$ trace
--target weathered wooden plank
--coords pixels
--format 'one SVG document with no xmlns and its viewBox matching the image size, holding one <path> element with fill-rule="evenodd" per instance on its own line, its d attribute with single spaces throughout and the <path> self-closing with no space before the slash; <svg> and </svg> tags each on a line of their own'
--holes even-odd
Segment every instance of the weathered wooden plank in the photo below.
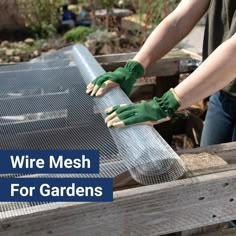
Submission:
<svg viewBox="0 0 236 236">
<path fill-rule="evenodd" d="M 229 228 L 231 229 L 227 229 L 215 231 L 214 232 L 195 235 L 196 236 L 235 236 L 236 234 L 236 228 Z"/>
<path fill-rule="evenodd" d="M 180 236 L 193 236 L 196 235 L 194 236 L 201 234 L 202 232 L 203 227 L 199 227 L 201 228 L 192 229 L 185 231 L 179 233 Z"/>
<path fill-rule="evenodd" d="M 221 157 L 207 153 L 203 152 L 204 153 L 188 154 L 184 154 L 180 155 L 180 157 L 185 165 L 187 171 L 183 177 L 180 178 L 182 178 L 193 177 L 215 173 L 231 170 L 236 170 L 236 165 L 232 164 L 233 165 L 228 165 L 226 161 L 224 161 Z M 135 180 L 133 180 L 129 172 L 128 171 L 118 176 L 114 179 L 115 190 L 126 189 L 131 187 L 140 186 Z"/>
<path fill-rule="evenodd" d="M 182 52 L 188 54 L 192 59 L 201 60 L 202 60 L 202 56 L 195 52 L 191 51 L 187 49 L 181 49 Z"/>
<path fill-rule="evenodd" d="M 173 232 L 177 232 L 202 226 L 219 223 L 224 221 L 233 220 L 236 216 L 236 170 L 186 179 L 168 183 L 150 186 L 141 187 L 128 190 L 118 191 L 114 193 L 114 201 L 111 203 L 98 203 L 70 204 L 66 207 L 59 204 L 56 209 L 25 215 L 11 219 L 2 220 L 0 227 L 0 235 L 32 235 L 36 236 L 49 234 L 60 236 L 65 235 L 69 236 L 76 235 L 160 235 Z"/>
<path fill-rule="evenodd" d="M 175 49 L 168 54 L 157 62 L 150 66 L 147 70 L 145 74 L 145 76 L 156 76 L 161 77 L 178 75 L 181 73 L 189 73 L 196 69 L 195 62 L 196 59 L 192 58 L 189 53 L 184 52 L 180 50 Z M 123 67 L 127 60 L 133 59 L 133 57 L 137 54 L 135 53 L 123 53 L 121 54 L 115 54 L 100 56 L 96 56 L 95 58 L 106 71 L 112 71 L 119 67 Z"/>
<path fill-rule="evenodd" d="M 202 227 L 195 229 L 188 230 L 186 231 L 180 232 L 178 236 L 199 236 L 208 235 L 210 233 L 214 232 L 214 233 L 218 232 L 225 231 L 225 229 L 228 229 L 228 222 L 223 222 L 225 223 L 216 224 L 208 226 Z M 223 236 L 222 234 L 221 236 Z"/>
<path fill-rule="evenodd" d="M 220 144 L 197 148 L 189 150 L 184 150 L 178 151 L 178 153 L 179 155 L 187 153 L 187 154 L 191 154 L 205 152 L 209 153 L 214 155 L 214 154 L 219 156 L 224 159 L 224 160 L 230 164 L 233 163 L 233 164 L 236 163 L 236 142 L 230 142 L 228 143 Z"/>
<path fill-rule="evenodd" d="M 167 76 L 171 76 L 179 74 L 179 59 L 173 60 L 163 59 L 158 62 L 150 66 L 147 70 L 145 74 L 145 76 L 163 76 L 161 77 Z M 107 71 L 113 71 L 117 68 L 119 67 L 123 67 L 125 65 L 126 61 L 120 61 L 116 62 L 102 63 L 100 65 Z"/>
<path fill-rule="evenodd" d="M 195 170 L 194 171 L 190 171 L 186 172 L 185 177 L 185 178 L 192 177 L 201 176 L 211 174 L 223 172 L 231 170 L 236 170 L 236 165 L 234 164 L 229 164 L 231 165 L 220 166 L 207 168 Z"/>
<path fill-rule="evenodd" d="M 200 170 L 208 168 L 221 167 L 227 165 L 227 161 L 226 163 L 222 158 L 217 155 L 213 155 L 205 152 L 200 152 L 202 153 L 194 154 L 183 154 L 180 156 L 183 161 L 189 170 L 193 172 L 197 170 Z"/>
<path fill-rule="evenodd" d="M 119 53 L 113 54 L 101 55 L 95 56 L 95 59 L 100 63 L 107 63 L 121 61 L 125 61 L 133 59 L 137 53 L 138 52 L 131 52 L 129 53 Z M 173 49 L 161 59 L 159 60 L 168 59 L 190 59 L 202 59 L 199 57 L 193 57 L 196 55 L 191 52 L 191 51 L 180 49 L 175 48 Z"/>
<path fill-rule="evenodd" d="M 130 171 L 127 171 L 117 176 L 113 179 L 113 187 L 115 191 L 119 190 L 131 188 L 141 186 L 141 184 L 137 183 L 132 177 L 129 172 Z"/>
<path fill-rule="evenodd" d="M 167 204 L 165 201 L 170 202 L 169 203 L 168 207 L 174 209 L 179 213 L 181 209 L 178 208 L 178 207 L 186 209 L 190 208 L 198 203 L 203 201 L 203 202 L 207 200 L 206 204 L 202 210 L 201 205 L 197 207 L 198 211 L 191 209 L 189 210 L 188 214 L 188 219 L 192 219 L 190 215 L 194 212 L 194 216 L 193 214 L 192 217 L 196 217 L 195 214 L 198 214 L 200 217 L 203 212 L 204 214 L 203 210 L 205 209 L 209 209 L 208 205 L 210 198 L 212 203 L 214 204 L 210 207 L 215 207 L 218 203 L 213 201 L 217 201 L 221 198 L 219 198 L 219 193 L 223 193 L 230 203 L 235 202 L 231 200 L 234 198 L 229 198 L 230 194 L 226 191 L 221 191 L 218 186 L 213 187 L 213 186 L 207 188 L 211 190 L 209 194 L 208 190 L 201 189 L 201 191 L 198 190 L 194 192 L 196 193 L 191 193 L 191 190 L 185 189 L 179 190 L 177 195 L 177 199 L 175 196 L 175 201 L 170 198 L 169 199 L 170 193 L 172 197 L 173 186 L 173 188 L 179 187 L 181 186 L 180 182 L 182 182 L 182 187 L 187 188 L 185 187 L 191 188 L 193 184 L 200 183 L 199 178 L 192 178 L 190 183 L 184 181 L 187 181 L 185 180 L 177 181 L 173 183 L 166 183 L 166 184 L 150 186 L 146 187 L 136 188 L 132 190 L 127 190 L 128 195 L 134 197 L 132 198 L 137 199 L 136 203 L 136 209 L 135 207 L 135 202 L 132 209 L 124 204 L 119 204 L 119 206 L 114 208 L 118 211 L 117 215 L 118 213 L 119 214 L 119 208 L 120 207 L 125 208 L 121 211 L 129 212 L 129 214 L 142 216 L 143 213 L 140 213 L 135 210 L 139 207 L 137 206 L 143 206 L 140 208 L 144 209 L 143 202 L 155 200 L 160 198 L 160 196 L 164 196 L 159 200 L 159 210 L 157 205 L 156 207 L 155 205 L 155 201 L 153 204 L 151 201 L 150 205 L 146 206 L 147 210 L 146 208 L 147 213 L 145 214 L 156 214 L 154 208 L 154 212 L 152 209 L 155 207 L 158 212 L 163 210 L 165 213 L 165 209 L 163 208 L 160 209 L 160 205 L 163 203 L 167 208 Z M 159 232 L 161 228 L 159 228 L 155 223 L 153 226 L 151 222 L 149 225 L 149 221 L 142 223 L 142 226 L 144 223 L 144 225 L 141 229 L 137 226 L 140 224 L 135 224 L 131 223 L 131 225 L 123 222 L 124 223 L 119 223 L 115 230 L 114 231 L 114 226 L 111 225 L 113 224 L 106 224 L 106 226 L 101 226 L 99 220 L 96 222 L 97 228 L 96 227 L 91 229 L 91 225 L 84 225 L 84 227 L 80 225 L 77 224 L 77 222 L 78 221 L 85 215 L 81 214 L 84 213 L 88 218 L 90 214 L 94 215 L 93 211 L 94 210 L 90 211 L 90 204 L 88 204 L 89 209 L 80 212 L 80 207 L 84 204 L 80 204 L 77 206 L 76 204 L 77 211 L 81 213 L 80 217 L 75 213 L 69 211 L 67 216 L 63 214 L 62 215 L 62 219 L 61 217 L 57 218 L 58 216 L 55 217 L 57 210 L 53 210 L 49 215 L 47 211 L 45 216 L 44 214 L 42 219 L 40 219 L 43 213 L 42 212 L 38 214 L 36 212 L 35 216 L 34 214 L 35 220 L 34 222 L 29 221 L 29 223 L 33 226 L 27 229 L 26 227 L 26 232 L 22 232 L 32 234 L 30 233 L 34 232 L 34 235 L 40 235 L 40 233 L 46 233 L 50 232 L 50 234 L 55 235 L 73 235 L 82 233 L 84 235 L 95 235 L 95 231 L 97 236 L 98 235 L 109 235 L 110 230 L 115 233 L 112 235 L 125 235 L 123 234 L 128 233 L 131 235 L 157 235 L 159 234 L 154 234 L 154 231 Z M 14 224 L 15 228 L 8 222 L 9 223 L 3 223 L 3 228 L 4 235 L 18 235 L 19 230 L 21 230 L 21 225 L 24 221 L 25 220 L 21 221 L 18 226 Z M 115 209 L 110 209 L 109 211 L 109 206 L 104 213 L 104 208 L 106 204 L 102 206 L 98 206 L 98 208 L 96 208 L 96 214 L 101 214 L 99 218 L 103 223 L 103 221 L 108 222 L 104 219 L 103 215 Z M 114 193 L 117 194 L 115 200 L 111 205 L 116 204 L 116 201 L 120 202 L 120 198 L 121 200 L 125 197 L 128 197 L 123 195 L 126 192 L 122 191 L 121 191 Z M 213 214 L 210 218 L 209 216 L 210 221 L 202 222 L 198 223 L 198 225 L 188 225 L 188 222 L 185 223 L 189 226 L 187 228 L 196 227 L 209 224 L 210 223 L 212 223 L 212 217 L 215 218 Z M 166 188 L 170 190 L 169 191 L 162 195 L 156 196 L 156 190 L 151 189 L 156 187 L 160 191 Z M 234 180 L 229 177 L 229 182 L 228 181 L 224 181 L 223 183 L 223 187 L 225 188 L 229 187 L 232 191 L 232 194 L 234 194 L 234 188 L 230 188 L 230 183 L 228 183 Z M 212 183 L 213 185 L 213 182 L 218 182 L 219 177 L 215 172 L 210 178 L 208 175 L 208 181 L 213 181 Z M 68 225 L 70 227 L 62 227 L 61 229 L 57 230 L 56 224 Z M 152 200 L 142 195 L 147 193 L 146 192 L 150 193 L 150 195 L 154 195 L 153 196 Z M 132 222 L 136 221 L 130 215 L 126 217 L 128 217 L 127 222 L 131 221 Z M 165 221 L 167 216 L 169 216 L 173 214 L 173 212 L 168 213 L 170 214 L 164 215 L 164 221 Z M 72 224 L 71 226 L 71 221 L 76 223 L 78 227 L 74 228 Z M 179 229 L 180 230 L 186 229 L 186 227 L 185 228 L 180 226 L 179 225 L 175 230 Z M 159 214 L 158 220 L 159 218 L 162 223 L 163 219 L 163 216 Z M 49 219 L 49 225 L 42 224 L 41 220 L 46 223 Z M 51 216 L 52 218 L 58 223 L 52 223 L 50 219 Z M 68 210 L 68 206 L 64 209 L 63 207 L 63 213 L 66 212 Z M 193 202 L 189 202 L 192 198 L 195 199 L 196 203 L 196 204 Z M 231 149 L 229 144 L 224 145 L 222 146 L 227 146 L 228 149 Z M 5 228 L 9 228 L 8 227 L 12 229 L 8 232 L 8 229 L 5 232 Z M 203 193 L 207 195 L 208 196 L 198 195 L 202 193 Z M 175 217 L 180 218 L 181 218 L 181 214 Z M 172 206 L 174 202 L 176 202 L 176 206 Z M 186 213 L 184 210 L 182 213 L 184 216 Z M 214 193 L 211 193 L 213 190 L 218 192 Z M 84 228 L 88 229 L 86 231 L 82 230 Z M 225 172 L 222 173 L 224 177 L 225 176 Z M 116 221 L 116 218 L 113 217 L 113 220 Z M 48 228 L 48 231 L 46 232 L 45 228 Z M 117 219 L 121 217 L 121 215 L 120 217 L 118 214 Z M 163 224 L 165 224 L 169 222 L 163 222 Z M 74 219 L 73 215 L 77 216 Z M 34 218 L 30 217 L 31 221 Z M 123 231 L 124 227 L 127 230 Z M 169 197 L 165 198 L 164 195 Z M 185 192 L 185 195 L 181 194 Z M 223 200 L 223 203 L 227 201 Z M 218 205 L 222 206 L 222 203 Z M 57 214 L 60 216 L 61 214 L 62 213 Z M 88 222 L 90 222 L 89 218 L 88 220 L 87 218 Z M 25 221 L 28 224 L 28 220 Z M 134 226 L 135 228 L 134 232 L 133 230 Z M 170 231 L 164 231 L 167 232 L 172 232 Z M 131 203 L 129 202 L 128 206 Z M 71 216 L 73 217 L 71 219 L 70 216 Z M 68 220 L 67 217 L 68 217 L 70 218 Z M 127 176 L 126 177 L 123 176 L 125 179 Z M 173 218 L 171 222 L 173 222 Z M 190 179 L 186 180 L 189 181 Z M 196 200 L 198 197 L 197 202 Z M 176 188 L 175 191 L 177 191 Z M 162 201 L 164 199 L 166 200 Z M 175 214 L 177 214 L 176 211 Z M 175 224 L 177 224 L 176 221 Z M 154 191 L 155 193 L 152 192 Z M 188 195 L 190 194 L 191 196 Z M 64 221 L 65 218 L 65 223 Z M 102 227 L 102 232 L 101 230 Z M 137 227 L 137 232 L 136 230 Z"/>
<path fill-rule="evenodd" d="M 122 61 L 126 61 L 131 59 L 135 57 L 134 56 L 138 53 L 136 52 L 132 52 L 130 53 L 121 53 L 113 54 L 101 55 L 95 56 L 95 59 L 99 62 L 97 63 L 103 64 L 113 62 Z"/>
</svg>

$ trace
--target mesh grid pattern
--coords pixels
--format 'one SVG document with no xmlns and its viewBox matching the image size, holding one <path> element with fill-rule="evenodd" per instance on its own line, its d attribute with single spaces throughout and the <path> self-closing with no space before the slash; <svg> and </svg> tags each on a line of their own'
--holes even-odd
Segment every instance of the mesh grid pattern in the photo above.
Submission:
<svg viewBox="0 0 236 236">
<path fill-rule="evenodd" d="M 1 149 L 56 150 L 98 149 L 100 153 L 100 175 L 64 174 L 33 175 L 30 177 L 56 177 L 60 178 L 67 177 L 114 177 L 128 170 L 136 181 L 146 185 L 175 180 L 184 174 L 185 168 L 180 158 L 152 127 L 140 125 L 117 129 L 108 129 L 104 122 L 104 109 L 117 104 L 132 103 L 120 88 L 114 88 L 100 98 L 92 98 L 85 93 L 86 85 L 104 71 L 84 46 L 77 45 L 72 47 L 68 47 L 51 54 L 40 57 L 30 62 L 16 65 L 0 67 L 0 79 L 1 83 L 0 94 L 0 109 L 1 113 L 0 122 L 0 141 Z M 0 207 L 0 218 L 4 218 L 22 214 L 30 213 L 33 206 L 40 210 L 54 206 L 60 203 L 2 203 Z M 22 175 L 8 176 L 17 177 Z"/>
</svg>

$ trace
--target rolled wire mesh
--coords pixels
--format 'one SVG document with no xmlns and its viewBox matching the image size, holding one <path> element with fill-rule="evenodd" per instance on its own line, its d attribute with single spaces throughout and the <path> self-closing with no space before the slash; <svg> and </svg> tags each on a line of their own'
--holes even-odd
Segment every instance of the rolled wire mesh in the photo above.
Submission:
<svg viewBox="0 0 236 236">
<path fill-rule="evenodd" d="M 120 88 L 113 88 L 102 97 L 96 98 L 88 96 L 85 92 L 87 84 L 104 71 L 84 46 L 77 45 L 72 47 L 68 47 L 51 54 L 42 56 L 30 62 L 16 65 L 0 67 L 0 79 L 1 83 L 0 94 L 0 109 L 1 113 L 0 122 L 0 141 L 1 149 L 30 150 L 63 150 L 98 149 L 100 154 L 100 174 L 46 174 L 30 175 L 30 177 L 56 177 L 60 178 L 73 177 L 77 178 L 90 177 L 115 177 L 128 170 L 134 179 L 140 183 L 145 185 L 175 180 L 184 174 L 185 168 L 180 158 L 152 127 L 141 125 L 115 129 L 108 129 L 104 122 L 105 115 L 104 110 L 108 107 L 119 104 L 127 104 L 132 103 Z M 41 203 L 6 203 L 0 204 L 0 218 L 9 217 L 15 215 L 24 214 L 34 211 L 45 209 L 45 204 L 49 207 L 56 206 L 60 203 Z M 14 175 L 8 174 L 1 177 L 28 177 L 29 175 Z"/>
<path fill-rule="evenodd" d="M 173 180 L 183 175 L 184 171 L 185 171 L 183 163 L 179 157 L 154 129 L 155 128 L 143 125 L 133 126 L 127 128 L 113 129 L 108 129 L 116 144 L 125 166 L 129 169 L 132 176 L 135 180 L 143 184 L 151 184 Z M 73 58 L 78 68 L 80 68 L 80 72 L 86 84 L 90 82 L 98 76 L 104 73 L 104 70 L 100 67 L 96 61 L 88 52 L 85 48 L 77 45 L 73 47 L 72 52 Z M 100 113 L 105 117 L 104 110 L 107 108 L 119 104 L 131 104 L 130 100 L 121 89 L 115 88 L 108 92 L 102 97 L 94 100 Z"/>
</svg>

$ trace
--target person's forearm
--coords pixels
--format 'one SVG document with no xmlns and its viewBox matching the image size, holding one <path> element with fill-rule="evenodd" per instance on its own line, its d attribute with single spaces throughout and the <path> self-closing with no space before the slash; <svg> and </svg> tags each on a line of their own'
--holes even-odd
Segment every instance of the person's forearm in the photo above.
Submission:
<svg viewBox="0 0 236 236">
<path fill-rule="evenodd" d="M 179 29 L 179 26 L 174 24 L 174 22 L 172 22 L 171 16 L 170 16 L 160 23 L 160 24 L 150 35 L 141 49 L 134 58 L 133 60 L 134 60 L 142 64 L 145 69 L 151 64 L 156 61 L 158 60 L 171 50 L 188 32 L 183 32 L 184 30 Z"/>
<path fill-rule="evenodd" d="M 223 88 L 234 79 L 236 78 L 236 33 L 232 38 L 228 40 L 216 49 L 196 70 L 187 78 L 174 89 L 175 92 L 181 101 L 181 105 L 180 110 L 188 107 L 198 101 L 207 97 L 217 91 Z"/>
<path fill-rule="evenodd" d="M 208 8 L 209 1 L 205 0 L 201 1 L 202 2 L 191 0 L 192 1 L 186 0 L 182 0 L 182 1 L 174 12 L 173 12 L 161 22 L 151 34 L 148 38 L 145 43 L 141 49 L 133 59 L 141 64 L 145 69 L 151 64 L 159 59 L 165 55 L 188 34 Z"/>
</svg>

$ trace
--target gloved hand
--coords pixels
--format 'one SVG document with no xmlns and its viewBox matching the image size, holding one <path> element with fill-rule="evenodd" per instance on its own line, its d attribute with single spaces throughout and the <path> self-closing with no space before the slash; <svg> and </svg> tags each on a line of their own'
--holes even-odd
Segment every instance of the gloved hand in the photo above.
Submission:
<svg viewBox="0 0 236 236">
<path fill-rule="evenodd" d="M 175 93 L 173 89 L 168 90 L 161 98 L 154 97 L 151 102 L 142 102 L 138 104 L 119 105 L 106 109 L 107 117 L 105 118 L 105 122 L 108 127 L 124 127 L 128 125 L 135 124 L 145 124 L 152 125 L 160 123 L 166 121 L 170 120 L 173 116 L 178 108 L 180 107 L 180 100 Z"/>
<path fill-rule="evenodd" d="M 144 70 L 141 64 L 135 61 L 128 61 L 124 67 L 117 68 L 114 72 L 108 72 L 98 77 L 90 83 L 87 87 L 86 93 L 90 94 L 92 96 L 100 96 L 104 94 L 109 88 L 117 87 L 120 86 L 123 91 L 128 95 L 129 95 L 136 80 L 138 78 L 142 77 L 144 74 Z"/>
</svg>

